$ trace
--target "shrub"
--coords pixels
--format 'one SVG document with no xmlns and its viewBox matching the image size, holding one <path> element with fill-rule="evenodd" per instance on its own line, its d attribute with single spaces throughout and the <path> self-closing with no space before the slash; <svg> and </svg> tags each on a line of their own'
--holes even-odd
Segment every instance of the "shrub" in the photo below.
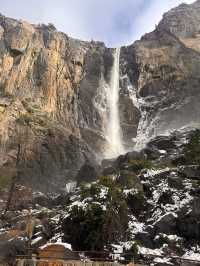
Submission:
<svg viewBox="0 0 200 266">
<path fill-rule="evenodd" d="M 127 196 L 127 203 L 133 214 L 137 216 L 143 213 L 145 209 L 146 205 L 145 207 L 145 196 L 143 191 L 138 191 L 137 193 L 133 194 L 129 193 Z"/>
<path fill-rule="evenodd" d="M 101 178 L 100 176 L 99 184 L 107 187 L 112 187 L 114 185 L 114 181 L 112 177 L 110 176 L 102 176 Z"/>
<path fill-rule="evenodd" d="M 196 164 L 194 163 L 200 164 L 200 130 L 196 130 L 191 136 L 190 140 L 189 141 L 185 146 L 184 148 L 184 152 L 187 164 Z"/>
<path fill-rule="evenodd" d="M 118 241 L 126 240 L 126 233 L 128 226 L 128 217 L 127 204 L 124 198 L 123 192 L 117 187 L 113 186 L 108 189 L 108 192 L 106 202 L 106 209 L 102 208 L 101 201 L 95 202 L 88 202 L 86 206 L 82 207 L 78 206 L 74 206 L 69 210 L 68 214 L 63 223 L 62 227 L 64 234 L 64 241 L 72 243 L 73 248 L 79 250 L 103 250 L 105 246 L 109 246 L 111 244 Z M 83 186 L 83 191 L 87 191 L 86 196 L 91 196 L 91 194 L 95 194 L 93 198 L 95 199 L 96 193 L 100 193 L 98 184 L 93 184 L 91 187 Z M 94 200 L 98 200 L 98 196 L 97 198 Z"/>
<path fill-rule="evenodd" d="M 90 185 L 89 184 L 85 182 L 81 182 L 80 187 L 80 195 L 82 200 L 88 197 L 90 197 Z"/>
<path fill-rule="evenodd" d="M 77 250 L 99 250 L 103 249 L 104 244 L 102 240 L 102 228 L 104 212 L 99 204 L 92 203 L 85 209 L 80 208 L 75 205 L 70 212 L 70 214 L 64 221 L 62 228 L 64 232 L 64 240 L 68 242 L 72 243 L 73 248 Z"/>
<path fill-rule="evenodd" d="M 120 241 L 125 241 L 127 237 L 126 234 L 128 227 L 128 208 L 122 192 L 118 189 L 114 187 L 109 189 L 108 194 L 108 199 L 107 210 L 105 214 L 103 228 L 103 239 L 106 245 L 107 245 Z"/>
<path fill-rule="evenodd" d="M 123 170 L 119 172 L 121 173 L 120 174 L 116 181 L 121 187 L 129 189 L 134 188 L 139 189 L 137 190 L 142 190 L 142 185 L 140 181 L 140 180 L 135 173 L 127 170 Z"/>
<path fill-rule="evenodd" d="M 134 241 L 130 249 L 126 251 L 126 253 L 124 257 L 125 257 L 126 262 L 134 261 L 134 259 L 137 259 L 139 255 L 138 254 L 139 249 L 138 248 L 139 243 L 138 241 Z"/>
<path fill-rule="evenodd" d="M 81 198 L 82 200 L 88 197 L 96 198 L 99 194 L 101 190 L 101 189 L 98 183 L 95 183 L 91 184 L 91 185 L 85 182 L 82 182 L 80 185 L 80 192 Z"/>
<path fill-rule="evenodd" d="M 11 176 L 7 176 L 3 175 L 1 176 L 0 177 L 0 189 L 3 189 L 9 186 L 10 186 L 10 185 L 12 181 L 12 177 Z"/>
<path fill-rule="evenodd" d="M 90 188 L 90 195 L 91 197 L 95 197 L 96 198 L 99 194 L 101 190 L 100 186 L 98 185 L 100 184 L 94 183 L 93 183 Z"/>
<path fill-rule="evenodd" d="M 153 165 L 151 161 L 143 159 L 137 159 L 133 160 L 129 160 L 129 167 L 130 167 L 129 169 L 133 171 L 138 172 L 142 170 L 143 169 L 152 169 L 153 167 Z"/>
</svg>

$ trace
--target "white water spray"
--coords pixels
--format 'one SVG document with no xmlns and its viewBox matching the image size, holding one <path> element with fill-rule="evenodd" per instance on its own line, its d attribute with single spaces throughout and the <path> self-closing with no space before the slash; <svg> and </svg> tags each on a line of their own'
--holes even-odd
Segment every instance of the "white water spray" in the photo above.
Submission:
<svg viewBox="0 0 200 266">
<path fill-rule="evenodd" d="M 107 131 L 108 147 L 107 147 L 105 156 L 108 158 L 114 158 L 124 153 L 124 150 L 122 142 L 121 129 L 120 125 L 119 112 L 119 104 L 118 106 L 119 98 L 119 68 L 120 52 L 120 48 L 115 49 L 114 59 L 114 63 L 112 69 L 111 76 L 110 89 L 107 96 L 108 98 L 109 115 Z"/>
</svg>

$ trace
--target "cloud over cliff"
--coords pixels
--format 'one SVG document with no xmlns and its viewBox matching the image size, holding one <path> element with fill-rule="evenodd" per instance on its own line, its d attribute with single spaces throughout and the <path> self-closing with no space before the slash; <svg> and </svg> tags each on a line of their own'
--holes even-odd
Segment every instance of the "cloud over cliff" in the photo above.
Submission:
<svg viewBox="0 0 200 266">
<path fill-rule="evenodd" d="M 89 0 L 75 0 L 71 1 L 61 0 L 53 1 L 55 0 L 28 0 L 16 0 L 14 5 L 12 0 L 0 0 L 1 12 L 8 16 L 25 19 L 35 23 L 43 22 L 45 23 L 52 22 L 60 30 L 65 32 L 74 37 L 87 40 L 102 40 L 109 46 L 116 46 L 129 43 L 136 39 L 141 37 L 141 35 L 154 29 L 155 26 L 161 18 L 163 13 L 167 11 L 171 8 L 183 2 L 188 3 L 195 2 L 191 0 L 167 0 L 163 1 L 157 0 Z"/>
</svg>

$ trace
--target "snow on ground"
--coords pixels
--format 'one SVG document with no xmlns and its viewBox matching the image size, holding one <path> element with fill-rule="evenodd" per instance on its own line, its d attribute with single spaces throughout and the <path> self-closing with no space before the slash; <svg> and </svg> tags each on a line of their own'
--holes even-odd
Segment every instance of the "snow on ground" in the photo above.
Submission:
<svg viewBox="0 0 200 266">
<path fill-rule="evenodd" d="M 143 231 L 145 224 L 140 222 L 138 222 L 138 220 L 133 216 L 132 215 L 128 224 L 128 226 L 132 234 L 134 235 L 138 233 Z"/>
<path fill-rule="evenodd" d="M 184 207 L 188 207 L 193 199 L 194 198 L 190 195 L 190 191 L 192 187 L 192 182 L 188 179 L 183 181 L 183 189 L 177 189 L 170 186 L 167 178 L 169 174 L 168 172 L 170 169 L 170 177 L 175 178 L 176 180 L 177 174 L 177 169 L 164 168 L 166 169 L 156 170 L 152 169 L 148 170 L 147 171 L 144 175 L 145 181 L 142 181 L 143 184 L 151 184 L 153 188 L 154 188 L 152 192 L 152 197 L 147 199 L 147 201 L 150 205 L 155 206 L 154 212 L 148 220 L 148 222 L 157 221 L 158 218 L 164 214 L 171 212 L 177 213 L 175 212 L 177 212 Z M 163 193 L 168 193 L 166 192 L 170 192 L 172 201 L 174 202 L 170 203 L 164 203 L 166 204 L 160 203 L 158 204 L 160 197 Z M 157 183 L 156 179 L 161 173 L 166 173 L 166 177 L 160 177 L 159 179 L 159 183 Z M 152 185 L 153 181 L 154 185 Z"/>
<path fill-rule="evenodd" d="M 163 238 L 167 238 L 172 242 L 176 242 L 181 241 L 184 239 L 176 235 L 168 235 L 163 233 L 155 237 L 159 237 L 162 236 Z"/>
<path fill-rule="evenodd" d="M 171 215 L 175 217 L 176 219 L 178 216 L 178 215 L 172 212 L 168 212 L 170 213 L 166 213 L 158 218 L 155 222 L 154 224 L 155 224 L 161 221 L 163 218 L 164 217 L 168 215 Z"/>
<path fill-rule="evenodd" d="M 165 150 L 159 150 L 159 153 L 162 154 L 166 154 L 168 152 Z"/>
<path fill-rule="evenodd" d="M 200 253 L 197 253 L 193 251 L 187 251 L 182 257 L 182 258 L 192 260 L 199 261 L 200 263 Z"/>
<path fill-rule="evenodd" d="M 108 187 L 103 187 L 102 185 L 101 190 L 99 196 L 100 199 L 106 199 L 106 197 L 108 193 Z"/>
<path fill-rule="evenodd" d="M 130 189 L 124 189 L 123 192 L 126 196 L 129 194 L 133 195 L 138 193 L 138 189 L 134 188 Z"/>
<path fill-rule="evenodd" d="M 156 263 L 165 263 L 167 265 L 174 265 L 171 263 L 171 259 L 169 258 L 158 258 L 160 257 L 154 259 L 155 264 Z"/>
<path fill-rule="evenodd" d="M 138 250 L 140 254 L 145 255 L 149 255 L 162 256 L 163 254 L 163 253 L 162 249 L 152 249 L 138 246 Z"/>
<path fill-rule="evenodd" d="M 158 170 L 154 169 L 147 169 L 145 174 L 144 175 L 145 178 L 153 177 L 152 178 L 155 176 L 168 171 L 171 169 L 168 167 L 165 168 L 161 169 L 156 169 Z"/>
<path fill-rule="evenodd" d="M 75 191 L 77 184 L 77 182 L 76 181 L 72 181 L 72 182 L 67 183 L 65 189 L 67 193 L 71 193 Z"/>
<path fill-rule="evenodd" d="M 74 206 L 76 206 L 80 208 L 85 209 L 88 205 L 88 203 L 84 201 L 77 201 L 79 200 L 76 201 L 71 204 L 70 205 L 68 209 L 69 209 L 70 212 Z"/>
<path fill-rule="evenodd" d="M 193 197 L 188 193 L 190 192 L 186 192 L 185 191 L 184 196 L 183 198 L 179 197 L 181 196 L 181 193 L 177 193 L 174 195 L 172 197 L 175 203 L 176 204 L 174 204 L 177 209 L 177 210 L 190 204 L 190 203 L 193 199 Z"/>
<path fill-rule="evenodd" d="M 123 252 L 123 246 L 114 244 L 112 244 L 113 251 L 112 258 L 112 259 L 117 260 L 119 260 L 121 256 L 121 255 Z"/>
<path fill-rule="evenodd" d="M 62 238 L 64 234 L 60 232 L 58 233 L 57 233 L 51 238 L 49 242 L 51 243 L 62 242 Z"/>
<path fill-rule="evenodd" d="M 164 192 L 168 191 L 169 189 L 168 183 L 167 180 L 162 180 L 155 190 L 153 192 L 153 202 L 156 203 L 157 203 L 159 199 L 161 194 Z"/>
<path fill-rule="evenodd" d="M 72 250 L 71 244 L 61 242 L 57 242 L 55 243 L 48 243 L 40 247 L 41 251 L 42 250 L 53 245 L 60 245 L 68 249 Z"/>
<path fill-rule="evenodd" d="M 31 245 L 34 245 L 41 241 L 43 238 L 44 237 L 40 236 L 36 238 L 31 241 Z"/>
<path fill-rule="evenodd" d="M 133 241 L 128 241 L 126 242 L 120 242 L 120 244 L 125 250 L 129 250 L 133 245 Z"/>
</svg>

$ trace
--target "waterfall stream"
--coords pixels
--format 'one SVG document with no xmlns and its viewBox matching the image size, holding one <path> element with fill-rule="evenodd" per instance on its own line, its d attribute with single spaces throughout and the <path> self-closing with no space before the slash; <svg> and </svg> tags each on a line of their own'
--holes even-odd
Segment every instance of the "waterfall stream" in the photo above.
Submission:
<svg viewBox="0 0 200 266">
<path fill-rule="evenodd" d="M 107 99 L 109 111 L 109 116 L 107 130 L 106 134 L 107 136 L 108 141 L 108 145 L 106 149 L 105 157 L 108 158 L 114 158 L 118 156 L 123 153 L 124 153 L 124 150 L 122 140 L 122 136 L 120 124 L 119 111 L 119 89 L 120 91 L 119 84 L 119 70 L 120 52 L 120 48 L 116 48 L 115 52 L 114 53 L 114 61 L 111 73 L 111 77 L 109 89 L 107 96 Z"/>
</svg>

